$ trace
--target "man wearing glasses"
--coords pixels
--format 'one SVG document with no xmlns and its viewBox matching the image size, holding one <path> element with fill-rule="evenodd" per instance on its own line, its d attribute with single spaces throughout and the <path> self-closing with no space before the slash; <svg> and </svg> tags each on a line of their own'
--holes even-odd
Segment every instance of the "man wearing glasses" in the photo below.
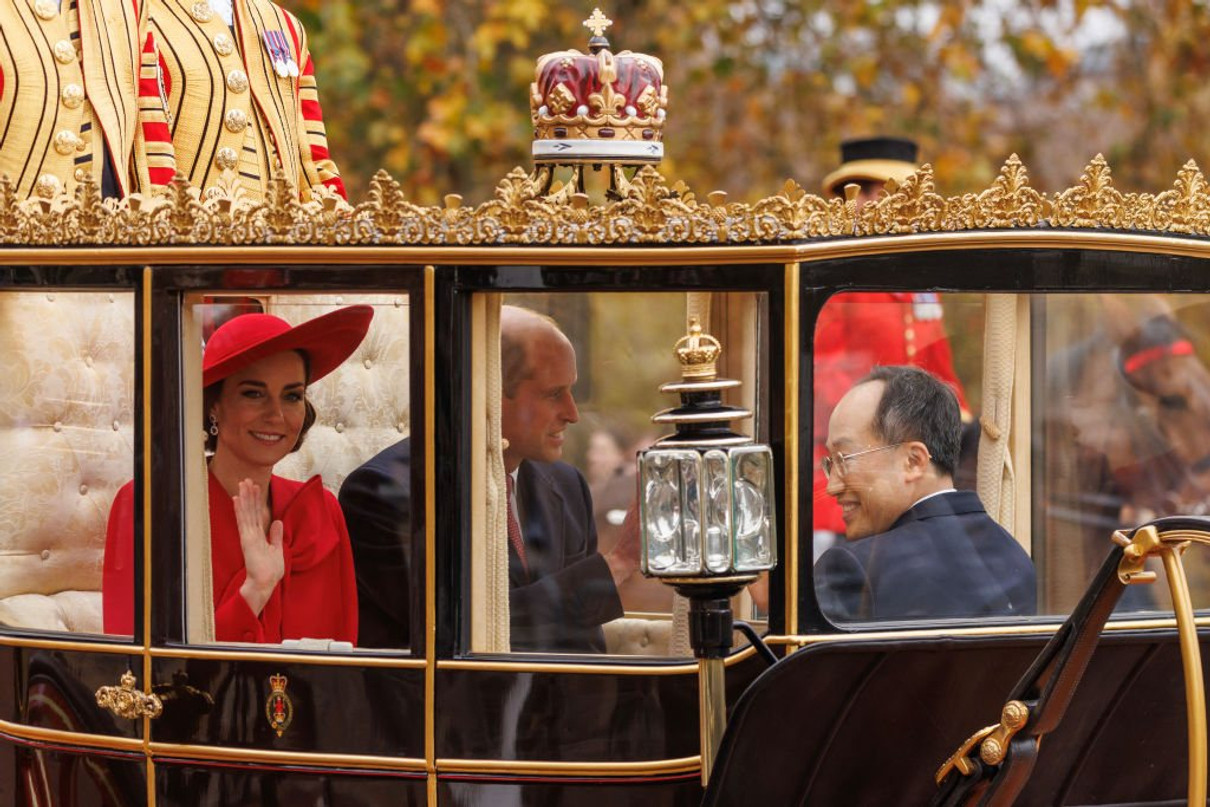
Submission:
<svg viewBox="0 0 1210 807">
<path fill-rule="evenodd" d="M 1036 576 L 1029 557 L 1013 537 L 988 516 L 974 491 L 955 491 L 952 478 L 958 459 L 961 430 L 959 404 L 952 389 L 927 372 L 913 366 L 877 367 L 840 399 L 829 421 L 827 455 L 821 462 L 829 494 L 837 500 L 844 520 L 846 541 L 824 553 L 815 567 L 816 593 L 825 615 L 839 621 L 1033 614 L 1036 608 Z"/>
</svg>

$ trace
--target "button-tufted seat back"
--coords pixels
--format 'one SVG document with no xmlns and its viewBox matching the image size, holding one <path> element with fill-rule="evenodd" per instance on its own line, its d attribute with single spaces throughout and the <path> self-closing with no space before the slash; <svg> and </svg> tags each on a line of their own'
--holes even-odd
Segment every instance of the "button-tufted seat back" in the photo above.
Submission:
<svg viewBox="0 0 1210 807">
<path fill-rule="evenodd" d="M 101 573 L 106 521 L 114 493 L 133 475 L 134 299 L 132 293 L 15 291 L 0 293 L 0 624 L 43 630 L 101 632 Z"/>
<path fill-rule="evenodd" d="M 406 295 L 373 295 L 326 295 L 288 296 L 267 300 L 266 311 L 296 324 L 345 305 L 366 304 L 374 306 L 374 317 L 366 337 L 346 363 L 308 389 L 308 397 L 316 409 L 317 419 L 301 449 L 280 462 L 274 472 L 300 481 L 321 473 L 325 486 L 335 494 L 348 474 L 383 449 L 410 434 L 410 391 L 409 304 Z"/>
</svg>

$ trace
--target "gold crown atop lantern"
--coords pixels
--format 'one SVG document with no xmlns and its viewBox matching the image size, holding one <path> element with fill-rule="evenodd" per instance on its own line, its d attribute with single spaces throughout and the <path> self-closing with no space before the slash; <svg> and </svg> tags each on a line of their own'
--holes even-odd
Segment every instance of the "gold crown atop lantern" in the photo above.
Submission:
<svg viewBox="0 0 1210 807">
<path fill-rule="evenodd" d="M 531 114 L 534 126 L 533 156 L 536 163 L 657 163 L 664 156 L 662 139 L 667 101 L 667 89 L 663 83 L 663 62 L 652 56 L 624 51 L 613 54 L 604 33 L 612 23 L 598 8 L 583 24 L 592 32 L 587 55 L 573 49 L 546 54 L 538 59 L 530 96 Z"/>
<path fill-rule="evenodd" d="M 704 333 L 697 317 L 690 317 L 689 322 L 689 333 L 678 340 L 674 349 L 678 359 L 682 366 L 682 379 L 713 379 L 717 374 L 717 361 L 722 351 L 721 342 L 710 334 Z"/>
</svg>

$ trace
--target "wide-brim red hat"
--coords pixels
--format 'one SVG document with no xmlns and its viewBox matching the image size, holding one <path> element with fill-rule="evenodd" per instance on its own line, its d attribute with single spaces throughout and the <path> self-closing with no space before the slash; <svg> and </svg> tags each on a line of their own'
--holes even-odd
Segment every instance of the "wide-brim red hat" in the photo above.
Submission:
<svg viewBox="0 0 1210 807">
<path fill-rule="evenodd" d="M 260 360 L 281 351 L 296 350 L 307 355 L 309 370 L 308 383 L 315 382 L 335 369 L 350 356 L 365 337 L 373 316 L 373 309 L 367 305 L 355 305 L 336 310 L 294 326 L 277 316 L 259 313 L 244 314 L 231 319 L 216 330 L 206 344 L 203 359 L 203 386 L 207 387 Z"/>
</svg>

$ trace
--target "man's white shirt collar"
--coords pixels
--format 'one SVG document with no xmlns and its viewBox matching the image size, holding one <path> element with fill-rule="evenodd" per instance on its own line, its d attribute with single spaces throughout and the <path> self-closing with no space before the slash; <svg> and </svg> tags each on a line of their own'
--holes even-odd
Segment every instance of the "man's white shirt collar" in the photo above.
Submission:
<svg viewBox="0 0 1210 807">
<path fill-rule="evenodd" d="M 519 513 L 517 497 L 517 488 L 519 480 L 519 464 L 518 467 L 508 474 L 512 479 L 513 483 L 512 488 L 512 492 L 510 498 L 510 503 L 513 513 Z"/>
<path fill-rule="evenodd" d="M 912 508 L 929 499 L 934 497 L 956 492 L 956 488 L 948 488 L 948 489 L 937 491 L 927 495 L 919 499 L 911 505 Z"/>
</svg>

